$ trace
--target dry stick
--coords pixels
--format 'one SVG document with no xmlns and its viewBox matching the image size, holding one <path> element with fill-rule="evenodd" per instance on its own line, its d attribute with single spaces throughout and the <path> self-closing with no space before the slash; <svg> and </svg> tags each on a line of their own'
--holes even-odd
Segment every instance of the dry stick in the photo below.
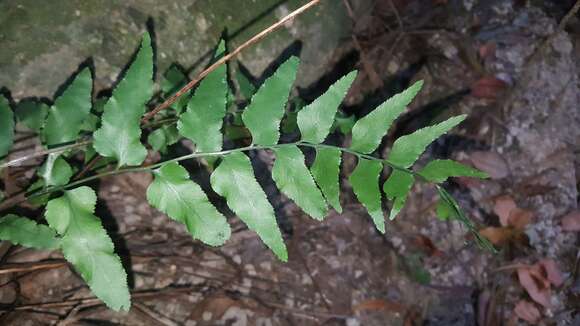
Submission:
<svg viewBox="0 0 580 326">
<path fill-rule="evenodd" d="M 580 9 L 580 0 L 578 0 L 575 4 L 570 10 L 563 18 L 560 22 L 558 27 L 560 30 L 564 30 L 565 27 L 568 22 Z"/>
<path fill-rule="evenodd" d="M 64 146 L 41 151 L 27 155 L 22 156 L 7 162 L 0 164 L 0 169 L 7 167 L 16 165 L 21 162 L 29 160 L 34 158 L 41 157 L 54 153 L 60 153 L 70 149 L 86 146 L 92 142 L 92 140 L 85 140 L 76 143 Z"/>
<path fill-rule="evenodd" d="M 397 20 L 398 26 L 399 24 L 399 28 L 402 32 L 404 26 L 398 10 L 396 6 L 392 0 L 389 0 L 389 3 L 394 14 Z"/>
<path fill-rule="evenodd" d="M 189 91 L 205 77 L 220 66 L 230 60 L 246 48 L 256 43 L 272 32 L 279 28 L 287 22 L 314 6 L 318 4 L 321 0 L 312 0 L 306 4 L 291 13 L 245 42 L 230 53 L 224 56 L 199 74 L 196 78 L 191 81 L 174 94 L 143 117 L 142 122 L 146 122 L 159 112 L 167 108 L 175 102 L 180 97 Z"/>
<path fill-rule="evenodd" d="M 68 264 L 63 260 L 56 260 L 58 261 L 40 262 L 25 263 L 11 264 L 7 264 L 4 268 L 0 269 L 0 275 L 11 273 L 22 272 L 27 272 L 37 270 L 46 269 L 50 269 L 59 268 Z"/>
<path fill-rule="evenodd" d="M 382 88 L 384 84 L 382 80 L 372 65 L 368 60 L 366 54 L 363 49 L 354 31 L 353 31 L 351 36 L 356 49 L 359 53 L 362 65 L 370 80 L 372 84 L 374 89 Z M 346 8 L 347 12 L 353 23 L 357 21 L 352 8 L 348 0 L 342 0 Z"/>
<path fill-rule="evenodd" d="M 9 307 L 0 307 L 0 311 L 7 311 L 14 310 L 12 311 L 46 308 L 58 308 L 82 305 L 85 307 L 92 306 L 99 306 L 104 304 L 101 300 L 95 297 L 87 297 L 89 298 L 70 299 L 62 301 L 46 302 L 32 303 Z M 171 287 L 159 289 L 136 291 L 131 291 L 131 299 L 140 299 L 157 298 L 160 296 L 172 295 L 178 293 L 188 293 L 194 291 L 199 290 L 199 285 L 192 285 L 187 287 L 171 288 Z"/>
<path fill-rule="evenodd" d="M 145 315 L 146 317 L 151 319 L 156 322 L 160 325 L 169 326 L 177 326 L 178 324 L 173 321 L 150 308 L 143 304 L 139 303 L 134 303 L 133 306 L 139 311 Z"/>
</svg>

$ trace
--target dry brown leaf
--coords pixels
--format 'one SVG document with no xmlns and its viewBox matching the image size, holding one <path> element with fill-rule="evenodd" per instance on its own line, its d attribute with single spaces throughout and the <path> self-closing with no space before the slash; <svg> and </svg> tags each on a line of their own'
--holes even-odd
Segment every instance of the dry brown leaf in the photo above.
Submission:
<svg viewBox="0 0 580 326">
<path fill-rule="evenodd" d="M 491 57 L 495 55 L 496 47 L 496 43 L 492 42 L 488 42 L 479 47 L 478 52 L 481 59 L 485 59 L 489 57 Z"/>
<path fill-rule="evenodd" d="M 517 272 L 518 276 L 519 282 L 533 300 L 538 303 L 545 307 L 551 307 L 551 300 L 550 282 L 542 275 L 537 266 L 518 268 Z"/>
<path fill-rule="evenodd" d="M 471 87 L 471 95 L 478 98 L 491 99 L 497 99 L 500 93 L 506 89 L 507 85 L 504 81 L 493 76 L 487 76 L 483 77 L 474 83 Z"/>
<path fill-rule="evenodd" d="M 358 312 L 368 310 L 384 310 L 403 314 L 408 308 L 404 305 L 394 301 L 381 299 L 369 299 L 358 304 L 352 308 L 353 312 Z"/>
<path fill-rule="evenodd" d="M 201 320 L 204 313 L 209 313 L 212 319 L 220 319 L 230 307 L 235 306 L 242 306 L 241 302 L 232 299 L 226 296 L 218 296 L 214 297 L 210 297 L 204 300 L 199 304 L 195 306 L 195 307 L 191 313 L 189 318 L 195 320 Z"/>
<path fill-rule="evenodd" d="M 519 208 L 514 208 L 511 212 L 509 216 L 508 224 L 518 230 L 523 230 L 526 226 L 532 222 L 534 216 L 533 212 L 528 210 Z"/>
<path fill-rule="evenodd" d="M 532 222 L 534 216 L 533 212 L 525 209 L 519 208 L 513 199 L 509 196 L 503 196 L 496 198 L 493 211 L 499 218 L 501 226 L 511 226 L 518 230 L 523 230 L 526 226 Z"/>
<path fill-rule="evenodd" d="M 499 218 L 501 226 L 509 226 L 509 218 L 512 211 L 517 208 L 515 201 L 509 196 L 502 196 L 495 199 L 494 208 L 494 212 Z"/>
<path fill-rule="evenodd" d="M 403 325 L 406 326 L 422 325 L 423 324 L 420 313 L 416 311 L 413 309 L 409 309 L 409 310 L 404 320 Z"/>
<path fill-rule="evenodd" d="M 539 310 L 533 303 L 526 300 L 520 300 L 516 305 L 514 309 L 514 313 L 521 319 L 526 321 L 532 324 L 537 324 L 541 318 L 541 314 Z"/>
<path fill-rule="evenodd" d="M 424 235 L 419 235 L 415 237 L 414 238 L 414 244 L 416 245 L 422 250 L 429 256 L 434 256 L 438 257 L 443 256 L 443 252 L 437 248 L 430 238 Z"/>
<path fill-rule="evenodd" d="M 470 154 L 470 159 L 472 163 L 476 168 L 485 172 L 489 175 L 491 179 L 501 179 L 507 177 L 509 174 L 509 168 L 507 163 L 502 156 L 497 153 L 488 151 L 475 151 Z"/>
<path fill-rule="evenodd" d="M 502 245 L 508 242 L 515 234 L 513 229 L 509 227 L 487 227 L 479 231 L 480 234 L 486 238 L 495 245 Z"/>
<path fill-rule="evenodd" d="M 561 222 L 562 230 L 567 231 L 573 232 L 577 232 L 580 231 L 580 211 L 575 211 L 568 214 L 564 217 L 562 218 Z"/>
<path fill-rule="evenodd" d="M 477 325 L 487 326 L 496 325 L 500 324 L 498 319 L 497 306 L 498 296 L 495 291 L 491 292 L 492 291 L 486 289 L 480 293 L 477 299 Z"/>
<path fill-rule="evenodd" d="M 477 299 L 477 325 L 484 325 L 488 324 L 486 322 L 488 314 L 489 307 L 490 301 L 491 303 L 492 293 L 488 290 L 486 289 L 480 293 Z"/>
<path fill-rule="evenodd" d="M 541 267 L 545 273 L 547 278 L 551 284 L 557 287 L 561 286 L 564 282 L 564 278 L 559 268 L 556 263 L 553 259 L 541 259 L 537 265 Z"/>
</svg>

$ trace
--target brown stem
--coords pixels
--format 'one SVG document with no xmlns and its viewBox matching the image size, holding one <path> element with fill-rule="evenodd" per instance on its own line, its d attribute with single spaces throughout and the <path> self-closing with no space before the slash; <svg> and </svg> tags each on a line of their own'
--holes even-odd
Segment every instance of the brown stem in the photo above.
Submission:
<svg viewBox="0 0 580 326">
<path fill-rule="evenodd" d="M 365 71 L 369 77 L 370 80 L 375 90 L 383 87 L 384 85 L 382 80 L 368 59 L 366 54 L 361 45 L 353 29 L 351 36 L 354 45 L 359 53 L 361 62 Z M 349 0 L 342 0 L 346 8 L 347 12 L 353 23 L 357 21 L 357 19 L 351 6 Z"/>
<path fill-rule="evenodd" d="M 13 310 L 25 310 L 45 308 L 57 308 L 81 305 L 102 305 L 103 303 L 101 300 L 95 297 L 88 298 L 72 299 L 61 301 L 33 303 L 10 307 L 0 307 L 0 311 Z M 193 291 L 198 291 L 201 286 L 195 285 L 192 286 L 175 288 L 169 287 L 162 289 L 157 289 L 138 291 L 131 291 L 131 299 L 143 299 L 154 298 L 181 293 L 190 293 Z"/>
<path fill-rule="evenodd" d="M 18 165 L 19 163 L 35 158 L 42 157 L 49 154 L 56 153 L 60 153 L 72 149 L 85 146 L 91 143 L 93 140 L 84 140 L 73 144 L 54 148 L 41 151 L 22 156 L 4 163 L 0 163 L 0 169 L 7 167 Z"/>
<path fill-rule="evenodd" d="M 560 22 L 558 27 L 560 30 L 564 30 L 565 27 L 568 22 L 580 9 L 580 0 L 578 0 L 565 16 L 563 18 Z"/>
<path fill-rule="evenodd" d="M 50 269 L 59 268 L 66 265 L 66 262 L 63 260 L 55 260 L 51 261 L 46 261 L 26 263 L 21 263 L 5 264 L 3 268 L 0 271 L 0 275 L 12 273 L 23 272 L 28 272 L 36 270 L 46 269 Z"/>
<path fill-rule="evenodd" d="M 297 9 L 269 27 L 260 32 L 245 42 L 230 53 L 224 56 L 199 74 L 196 78 L 191 81 L 174 94 L 143 117 L 142 122 L 143 124 L 149 120 L 159 112 L 169 107 L 180 97 L 189 91 L 205 77 L 220 66 L 230 60 L 246 48 L 256 43 L 272 32 L 279 28 L 287 22 L 314 6 L 318 4 L 321 0 L 310 0 L 308 3 Z"/>
</svg>

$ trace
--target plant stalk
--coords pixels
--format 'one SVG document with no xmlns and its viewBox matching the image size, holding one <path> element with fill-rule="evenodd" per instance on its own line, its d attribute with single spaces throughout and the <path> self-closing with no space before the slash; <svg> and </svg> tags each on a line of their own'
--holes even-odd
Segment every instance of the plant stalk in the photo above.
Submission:
<svg viewBox="0 0 580 326">
<path fill-rule="evenodd" d="M 380 162 L 394 169 L 414 175 L 415 177 L 422 178 L 420 175 L 413 171 L 397 165 L 387 160 L 369 155 L 359 153 L 346 148 L 331 145 L 321 144 L 316 144 L 299 141 L 297 142 L 272 145 L 267 146 L 259 145 L 252 145 L 233 149 L 218 151 L 217 152 L 193 153 L 150 165 L 130 168 L 116 169 L 98 174 L 78 180 L 63 186 L 53 187 L 27 195 L 26 199 L 42 196 L 53 192 L 60 191 L 81 185 L 82 184 L 108 176 L 128 173 L 149 172 L 166 164 L 175 162 L 179 162 L 190 159 L 206 157 L 225 156 L 232 153 L 239 152 L 246 152 L 252 150 L 274 150 L 280 148 L 291 146 L 298 146 L 315 148 L 329 148 L 338 150 L 342 152 L 357 156 L 357 157 Z"/>
</svg>

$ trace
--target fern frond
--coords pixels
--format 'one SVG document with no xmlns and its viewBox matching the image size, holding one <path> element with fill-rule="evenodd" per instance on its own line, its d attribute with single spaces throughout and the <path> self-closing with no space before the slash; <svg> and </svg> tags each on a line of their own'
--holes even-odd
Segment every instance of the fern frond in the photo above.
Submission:
<svg viewBox="0 0 580 326">
<path fill-rule="evenodd" d="M 297 119 L 297 123 L 301 133 L 303 141 L 313 143 L 322 143 L 329 133 L 334 122 L 338 107 L 343 100 L 347 92 L 357 75 L 357 71 L 353 71 L 342 78 L 334 84 L 322 95 L 309 105 L 298 112 Z"/>
<path fill-rule="evenodd" d="M 63 186 L 69 183 L 70 179 L 73 175 L 73 171 L 71 167 L 66 160 L 65 161 L 59 153 L 53 153 L 48 155 L 47 159 L 38 171 L 38 175 L 44 180 L 44 186 Z"/>
<path fill-rule="evenodd" d="M 223 138 L 221 130 L 226 112 L 228 86 L 226 78 L 227 70 L 226 66 L 222 65 L 207 76 L 201 81 L 187 105 L 187 110 L 180 117 L 178 123 L 178 129 L 181 135 L 193 141 L 196 146 L 196 152 L 207 152 L 218 151 L 222 149 Z M 221 56 L 225 53 L 225 42 L 221 41 L 214 56 L 215 59 Z"/>
<path fill-rule="evenodd" d="M 154 207 L 167 214 L 173 219 L 186 225 L 188 230 L 194 239 L 198 239 L 209 245 L 216 246 L 222 245 L 230 237 L 231 231 L 226 219 L 209 201 L 206 195 L 199 185 L 190 180 L 188 172 L 181 166 L 177 163 L 171 162 L 152 172 L 156 178 L 147 190 L 147 198 L 149 203 Z"/>
<path fill-rule="evenodd" d="M 147 155 L 147 151 L 140 141 L 141 132 L 140 125 L 140 120 L 145 110 L 145 104 L 152 98 L 153 86 L 153 53 L 150 36 L 147 32 L 143 37 L 140 48 L 135 59 L 130 66 L 125 75 L 114 90 L 112 95 L 105 104 L 101 127 L 94 134 L 94 148 L 100 155 L 117 159 L 119 167 L 126 165 L 138 165 L 142 163 Z"/>
<path fill-rule="evenodd" d="M 60 239 L 58 239 L 55 232 L 46 225 L 38 224 L 32 220 L 12 214 L 8 214 L 0 219 L 0 240 L 7 241 L 24 246 L 40 249 L 55 249 L 59 247 L 60 243 Z"/>
<path fill-rule="evenodd" d="M 387 133 L 394 120 L 404 111 L 407 106 L 415 97 L 422 87 L 423 81 L 419 81 L 401 93 L 395 95 L 376 108 L 368 114 L 356 122 L 352 129 L 352 142 L 350 148 L 355 151 L 366 154 L 371 153 L 377 149 L 382 139 Z"/>
<path fill-rule="evenodd" d="M 471 177 L 483 179 L 488 178 L 488 174 L 457 162 L 450 160 L 433 160 L 426 165 L 419 173 L 422 177 L 429 181 L 439 183 L 445 182 L 450 177 Z"/>
<path fill-rule="evenodd" d="M 299 61 L 298 57 L 291 57 L 279 67 L 273 75 L 266 80 L 253 96 L 250 103 L 243 113 L 242 118 L 245 125 L 251 132 L 253 144 L 260 145 L 270 145 L 277 144 L 280 137 L 280 123 L 285 112 L 285 106 L 298 69 Z"/>
<path fill-rule="evenodd" d="M 385 234 L 385 224 L 381 201 L 381 191 L 379 187 L 379 179 L 383 166 L 380 162 L 359 157 L 358 163 L 355 169 L 349 177 L 349 181 L 357 198 L 367 210 L 373 221 L 376 227 L 381 233 Z"/>
<path fill-rule="evenodd" d="M 224 157 L 223 160 L 211 175 L 211 183 L 212 187 L 217 193 L 226 198 L 228 206 L 232 209 L 249 228 L 257 233 L 262 240 L 276 255 L 281 261 L 287 261 L 288 257 L 287 250 L 284 242 L 274 214 L 274 209 L 268 201 L 263 190 L 254 177 L 254 172 L 249 158 L 244 154 L 240 152 L 234 152 Z"/>
<path fill-rule="evenodd" d="M 406 168 L 410 167 L 433 141 L 449 131 L 463 121 L 466 117 L 466 115 L 461 115 L 450 118 L 438 124 L 420 129 L 411 134 L 400 137 L 394 143 L 388 157 L 389 161 L 399 166 Z"/>
<path fill-rule="evenodd" d="M 61 96 L 56 99 L 54 104 L 49 109 L 45 124 L 42 132 L 47 146 L 53 146 L 59 144 L 75 141 L 77 138 L 85 120 L 89 115 L 92 104 L 92 76 L 89 68 L 85 68 L 75 77 L 73 81 L 64 91 Z"/>
<path fill-rule="evenodd" d="M 327 211 L 327 206 L 322 194 L 316 185 L 310 172 L 305 164 L 305 158 L 300 149 L 296 146 L 285 146 L 274 150 L 276 158 L 272 170 L 272 176 L 280 191 L 295 202 L 300 208 L 309 215 L 318 220 L 324 219 Z"/>
<path fill-rule="evenodd" d="M 321 147 L 316 149 L 316 157 L 314 162 L 310 169 L 311 172 L 314 179 L 320 188 L 326 200 L 338 213 L 342 213 L 342 209 L 339 197 L 340 192 L 339 181 L 340 166 L 342 157 L 342 153 L 339 149 L 333 148 Z"/>
<path fill-rule="evenodd" d="M 393 203 L 389 217 L 390 220 L 393 220 L 404 206 L 408 194 L 412 187 L 415 180 L 413 174 L 399 170 L 393 170 L 391 174 L 388 178 L 383 185 L 383 190 L 387 197 L 389 199 L 393 201 Z"/>
<path fill-rule="evenodd" d="M 189 159 L 205 159 L 218 164 L 210 177 L 211 186 L 216 193 L 225 198 L 228 206 L 264 243 L 282 261 L 288 261 L 288 253 L 272 206 L 258 181 L 246 151 L 269 150 L 276 155 L 271 176 L 278 189 L 313 219 L 323 220 L 330 206 L 341 213 L 339 176 L 342 155 L 354 155 L 359 161 L 348 179 L 357 198 L 367 210 L 378 230 L 385 234 L 385 216 L 382 209 L 383 191 L 392 204 L 389 219 L 394 219 L 403 208 L 414 182 L 434 182 L 441 198 L 436 212 L 441 218 L 457 219 L 473 233 L 478 244 L 493 251 L 491 244 L 477 233 L 476 226 L 463 212 L 455 200 L 439 185 L 450 177 L 461 176 L 484 178 L 484 173 L 450 160 L 434 160 L 417 173 L 411 169 L 429 144 L 464 120 L 466 116 L 458 116 L 396 139 L 386 159 L 375 153 L 393 123 L 419 92 L 423 84 L 419 81 L 386 101 L 358 121 L 344 116 L 338 109 L 357 75 L 356 70 L 341 78 L 305 108 L 299 98 L 291 103 L 294 110 L 287 115 L 281 128 L 289 95 L 297 74 L 299 59 L 293 56 L 285 62 L 256 90 L 248 79 L 238 74 L 244 97 L 253 96 L 244 111 L 238 111 L 227 78 L 227 67 L 219 64 L 232 57 L 237 50 L 225 56 L 225 43 L 221 41 L 214 56 L 219 61 L 204 72 L 205 76 L 191 97 L 176 98 L 191 89 L 200 79 L 189 82 L 186 74 L 174 66 L 166 73 L 160 96 L 165 102 L 149 113 L 144 121 L 173 103 L 175 111 L 165 111 L 161 119 L 142 125 L 149 132 L 147 141 L 153 150 L 165 153 L 170 145 L 186 137 L 196 144 L 195 152 L 165 161 L 134 167 L 143 163 L 148 152 L 141 142 L 141 118 L 153 93 L 153 51 L 149 34 L 145 34 L 135 58 L 109 98 L 97 99 L 91 114 L 92 77 L 89 69 L 82 70 L 50 109 L 40 102 L 21 101 L 13 113 L 6 98 L 0 95 L 0 158 L 9 153 L 14 141 L 14 115 L 20 123 L 39 133 L 42 141 L 51 148 L 38 174 L 41 178 L 29 188 L 33 194 L 27 198 L 31 203 L 42 204 L 47 201 L 46 211 L 47 227 L 13 214 L 0 219 L 0 239 L 38 248 L 60 248 L 94 293 L 114 310 L 130 308 L 130 298 L 125 272 L 111 240 L 95 215 L 96 193 L 88 187 L 67 190 L 104 176 L 133 172 L 153 173 L 154 179 L 146 191 L 150 205 L 185 225 L 192 237 L 212 246 L 223 245 L 232 233 L 226 218 L 209 200 L 203 189 L 191 179 L 186 169 L 177 162 Z M 101 165 L 93 169 L 97 174 L 70 182 L 73 170 L 63 155 L 72 148 L 56 145 L 77 140 L 81 131 L 95 131 L 92 145 L 84 150 L 85 164 L 89 165 L 101 154 Z M 352 130 L 351 148 L 323 144 L 330 132 L 338 128 L 346 134 Z M 252 145 L 244 147 L 222 149 L 224 134 L 232 140 L 251 137 Z M 280 130 L 289 133 L 301 132 L 301 141 L 279 144 Z M 314 163 L 308 169 L 302 150 L 305 146 L 317 151 Z M 393 170 L 381 188 L 379 182 L 385 166 Z M 63 190 L 63 196 L 48 201 L 50 193 Z M 117 168 L 100 171 L 116 161 Z M 234 119 L 224 119 L 229 112 Z M 2 164 L 9 167 L 14 161 Z"/>
<path fill-rule="evenodd" d="M 0 158 L 1 158 L 8 154 L 13 145 L 14 139 L 14 115 L 10 107 L 9 102 L 1 93 L 0 95 Z"/>
<path fill-rule="evenodd" d="M 61 246 L 65 259 L 71 263 L 89 286 L 92 292 L 110 308 L 117 311 L 122 310 L 128 311 L 130 307 L 130 296 L 127 284 L 127 277 L 119 258 L 115 253 L 113 243 L 103 227 L 100 220 L 93 214 L 97 198 L 95 191 L 85 186 L 72 190 L 66 191 L 63 196 L 52 200 L 47 204 L 45 216 L 49 226 L 61 236 Z"/>
<path fill-rule="evenodd" d="M 42 102 L 38 101 L 34 99 L 22 99 L 16 106 L 14 111 L 16 116 L 16 120 L 23 125 L 32 131 L 36 132 L 40 132 L 44 125 L 47 114 L 49 109 L 48 105 Z"/>
</svg>

